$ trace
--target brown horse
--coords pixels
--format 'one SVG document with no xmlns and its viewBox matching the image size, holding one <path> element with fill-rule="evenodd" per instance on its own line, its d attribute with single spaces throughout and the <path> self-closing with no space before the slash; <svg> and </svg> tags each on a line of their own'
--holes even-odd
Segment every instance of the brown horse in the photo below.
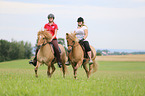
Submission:
<svg viewBox="0 0 145 96">
<path fill-rule="evenodd" d="M 66 33 L 66 36 L 68 48 L 68 56 L 73 68 L 74 72 L 74 77 L 76 80 L 77 74 L 77 70 L 82 64 L 84 69 L 85 69 L 87 76 L 87 78 L 89 78 L 92 72 L 93 72 L 93 73 L 97 71 L 98 67 L 98 65 L 96 61 L 96 51 L 94 47 L 90 46 L 92 55 L 91 57 L 93 61 L 93 64 L 89 64 L 89 70 L 87 67 L 88 61 L 89 63 L 89 58 L 84 58 L 84 53 L 82 48 L 78 42 L 78 40 L 75 33 L 71 33 L 71 34 Z"/>
<path fill-rule="evenodd" d="M 46 64 L 48 67 L 48 72 L 47 70 L 48 77 L 51 77 L 56 68 L 55 68 L 54 64 L 56 63 L 56 58 L 55 58 L 53 49 L 49 41 L 51 40 L 52 36 L 49 32 L 44 30 L 45 31 L 39 31 L 38 34 L 38 41 L 37 46 L 41 47 L 40 48 L 37 55 L 37 64 L 35 68 L 35 73 L 36 77 L 38 77 L 37 73 L 38 67 L 42 64 Z M 67 59 L 64 47 L 63 46 L 59 44 L 60 50 L 61 48 L 60 58 L 62 62 L 63 77 L 65 77 L 65 74 L 67 70 L 65 63 L 67 60 Z M 50 73 L 50 68 L 52 68 L 52 70 Z"/>
</svg>

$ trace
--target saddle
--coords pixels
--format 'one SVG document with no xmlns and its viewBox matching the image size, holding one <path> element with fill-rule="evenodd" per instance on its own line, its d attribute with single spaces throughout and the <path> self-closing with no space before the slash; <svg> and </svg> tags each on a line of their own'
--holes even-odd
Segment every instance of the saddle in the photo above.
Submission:
<svg viewBox="0 0 145 96">
<path fill-rule="evenodd" d="M 54 62 L 56 58 L 56 52 L 54 51 L 55 49 L 52 43 L 50 42 L 51 49 L 53 53 L 55 58 L 51 61 Z M 59 51 L 60 54 L 61 52 L 61 50 L 59 46 L 58 45 Z"/>
<path fill-rule="evenodd" d="M 55 57 L 56 57 L 56 52 L 54 51 L 55 49 L 52 43 L 50 42 L 51 47 Z M 58 47 L 59 49 L 59 53 L 61 53 L 61 50 L 59 46 Z"/>
<path fill-rule="evenodd" d="M 55 49 L 52 43 L 50 41 L 49 43 L 51 47 L 51 49 L 55 57 L 56 57 Z M 61 50 L 59 46 L 58 45 L 59 51 L 60 54 L 61 52 Z M 40 48 L 39 46 L 38 51 Z M 46 45 L 45 43 L 44 45 Z"/>
</svg>

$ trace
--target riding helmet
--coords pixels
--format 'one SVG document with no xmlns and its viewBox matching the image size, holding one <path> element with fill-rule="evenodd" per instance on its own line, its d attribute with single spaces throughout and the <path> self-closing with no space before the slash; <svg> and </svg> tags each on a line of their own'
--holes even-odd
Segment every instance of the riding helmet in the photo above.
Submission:
<svg viewBox="0 0 145 96">
<path fill-rule="evenodd" d="M 84 22 L 84 19 L 81 17 L 80 16 L 77 20 L 77 22 Z"/>
<path fill-rule="evenodd" d="M 48 20 L 49 18 L 53 18 L 54 19 L 55 18 L 53 14 L 49 14 L 48 16 Z"/>
</svg>

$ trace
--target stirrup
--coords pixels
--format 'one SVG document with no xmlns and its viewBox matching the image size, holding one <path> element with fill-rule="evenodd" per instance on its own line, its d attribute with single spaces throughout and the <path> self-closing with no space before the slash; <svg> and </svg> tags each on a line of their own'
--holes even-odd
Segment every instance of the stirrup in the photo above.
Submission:
<svg viewBox="0 0 145 96">
<path fill-rule="evenodd" d="M 31 65 L 36 66 L 37 62 L 34 62 L 34 60 L 30 60 L 29 63 L 29 64 L 33 64 Z"/>
<path fill-rule="evenodd" d="M 29 64 L 33 64 L 33 60 L 31 60 L 30 59 Z"/>
<path fill-rule="evenodd" d="M 68 66 L 70 65 L 70 62 L 68 61 L 64 64 Z"/>
<path fill-rule="evenodd" d="M 59 61 L 58 63 L 58 67 L 61 68 L 62 66 L 62 65 Z"/>
</svg>

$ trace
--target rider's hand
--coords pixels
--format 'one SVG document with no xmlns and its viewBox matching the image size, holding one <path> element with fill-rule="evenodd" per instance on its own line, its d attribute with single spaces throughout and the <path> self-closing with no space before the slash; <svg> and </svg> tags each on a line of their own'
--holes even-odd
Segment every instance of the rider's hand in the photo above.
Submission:
<svg viewBox="0 0 145 96">
<path fill-rule="evenodd" d="M 53 39 L 50 39 L 49 42 L 52 42 Z"/>
<path fill-rule="evenodd" d="M 79 43 L 82 44 L 84 40 L 84 39 L 83 37 L 80 41 L 79 39 Z"/>
<path fill-rule="evenodd" d="M 50 42 L 52 42 L 53 38 L 54 40 L 54 35 L 49 41 Z"/>
</svg>

